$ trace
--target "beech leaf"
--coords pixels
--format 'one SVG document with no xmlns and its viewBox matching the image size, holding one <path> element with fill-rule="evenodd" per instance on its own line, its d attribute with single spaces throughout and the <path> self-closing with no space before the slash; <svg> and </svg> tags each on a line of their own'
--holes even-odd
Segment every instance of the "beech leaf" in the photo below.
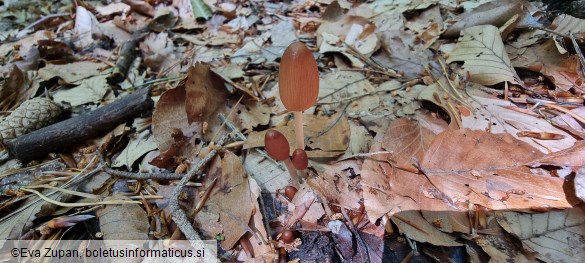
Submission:
<svg viewBox="0 0 585 263">
<path fill-rule="evenodd" d="M 471 81 L 484 85 L 492 85 L 506 81 L 518 84 L 522 82 L 519 78 L 510 61 L 503 44 L 499 30 L 494 26 L 486 25 L 467 28 L 462 31 L 462 36 L 455 49 L 450 55 L 446 62 L 450 63 L 456 61 L 460 61 L 464 62 L 463 68 L 471 74 Z"/>
<path fill-rule="evenodd" d="M 524 247 L 536 253 L 538 258 L 546 262 L 581 262 L 585 255 L 585 251 L 583 248 L 583 241 L 585 238 L 585 213 L 582 205 L 580 206 L 563 210 L 553 210 L 546 213 L 530 214 L 511 212 L 500 212 L 496 213 L 497 222 L 507 231 L 520 239 Z"/>
</svg>

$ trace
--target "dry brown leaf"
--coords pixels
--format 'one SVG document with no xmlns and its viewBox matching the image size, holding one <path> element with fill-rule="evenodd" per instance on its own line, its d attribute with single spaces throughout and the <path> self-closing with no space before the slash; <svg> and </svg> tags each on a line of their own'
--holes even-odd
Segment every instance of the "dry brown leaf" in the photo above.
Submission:
<svg viewBox="0 0 585 263">
<path fill-rule="evenodd" d="M 381 50 L 386 52 L 379 52 L 375 55 L 373 57 L 376 61 L 387 67 L 391 68 L 404 74 L 405 77 L 410 78 L 415 78 L 419 77 L 425 66 L 430 60 L 430 55 L 425 53 L 424 43 L 420 43 L 416 36 L 410 32 L 406 32 L 405 30 L 389 30 L 378 33 L 382 46 Z"/>
<path fill-rule="evenodd" d="M 562 167 L 569 167 L 574 170 L 576 170 L 581 167 L 585 167 L 585 142 L 581 140 L 575 143 L 575 145 L 570 148 L 564 150 L 549 154 L 540 159 L 534 161 L 528 164 L 533 167 L 545 165 L 550 165 Z"/>
<path fill-rule="evenodd" d="M 556 86 L 562 90 L 567 91 L 572 88 L 575 87 L 583 91 L 585 90 L 583 86 L 584 81 L 578 72 L 579 70 L 579 61 L 577 55 L 564 54 L 564 55 L 560 54 L 554 40 L 550 39 L 543 43 L 529 47 L 530 48 L 517 50 L 517 52 L 522 52 L 512 59 L 513 66 L 527 68 L 533 71 L 540 72 L 551 80 Z"/>
<path fill-rule="evenodd" d="M 264 126 L 268 124 L 270 120 L 271 107 L 264 103 L 259 101 L 245 100 L 243 104 L 238 104 L 238 116 L 241 122 L 241 126 L 244 131 L 252 131 L 256 127 L 260 125 Z"/>
<path fill-rule="evenodd" d="M 511 103 L 492 96 L 476 88 L 468 88 L 467 92 L 473 100 L 471 104 L 474 108 L 471 116 L 461 116 L 462 120 L 462 128 L 469 128 L 473 130 L 478 130 L 489 131 L 492 133 L 507 133 L 512 135 L 516 138 L 529 144 L 544 153 L 556 152 L 573 146 L 576 140 L 570 135 L 564 131 L 553 126 L 546 120 L 506 108 L 508 107 L 518 107 Z M 541 140 L 525 137 L 517 137 L 517 133 L 522 130 L 527 131 L 553 133 L 563 135 L 565 139 L 557 140 Z"/>
<path fill-rule="evenodd" d="M 174 141 L 172 137 L 172 133 L 174 129 L 180 129 L 186 137 L 190 137 L 194 136 L 199 137 L 201 136 L 201 124 L 197 122 L 195 123 L 189 124 L 187 120 L 187 114 L 185 110 L 186 98 L 186 93 L 184 87 L 181 86 L 176 88 L 168 90 L 162 94 L 155 107 L 152 123 L 153 127 L 153 134 L 158 147 L 162 152 L 166 151 L 170 148 Z"/>
<path fill-rule="evenodd" d="M 208 65 L 200 63 L 196 63 L 195 65 L 190 67 L 187 78 L 185 82 L 186 98 L 186 104 L 185 106 L 189 123 L 197 121 L 206 121 L 216 112 L 224 102 L 225 90 L 224 82 L 220 77 L 213 73 Z"/>
<path fill-rule="evenodd" d="M 552 120 L 554 124 L 562 128 L 568 132 L 585 140 L 585 128 L 581 126 L 581 124 L 572 116 L 568 114 L 564 113 L 553 118 Z M 584 119 L 585 119 L 585 107 L 576 108 L 571 110 L 572 113 Z"/>
<path fill-rule="evenodd" d="M 75 19 L 75 26 L 73 30 L 75 34 L 74 43 L 76 47 L 80 48 L 84 48 L 90 45 L 94 44 L 93 36 L 101 36 L 101 31 L 99 27 L 99 23 L 93 14 L 86 9 L 82 6 L 77 6 L 76 10 Z"/>
<path fill-rule="evenodd" d="M 178 63 L 176 54 L 174 54 L 175 50 L 175 47 L 172 40 L 168 36 L 168 34 L 163 32 L 158 34 L 154 33 L 150 33 L 144 40 L 145 41 L 140 42 L 139 46 L 144 58 L 143 64 L 148 67 L 150 67 L 153 71 L 168 70 L 173 66 L 177 71 L 181 68 L 173 64 Z M 179 75 L 173 72 L 172 76 Z M 168 72 L 166 76 L 169 76 Z"/>
<path fill-rule="evenodd" d="M 348 119 L 344 115 L 339 114 L 332 116 L 323 116 L 303 115 L 304 124 L 305 138 L 307 145 L 310 149 L 306 152 L 309 157 L 335 157 L 343 154 L 349 146 L 350 136 L 350 129 Z M 244 149 L 260 147 L 264 147 L 264 135 L 267 130 L 259 132 L 251 132 L 248 137 L 244 145 Z M 291 122 L 286 126 L 273 128 L 284 134 L 283 135 L 288 139 L 291 154 L 294 150 L 295 140 L 293 122 Z"/>
<path fill-rule="evenodd" d="M 394 222 L 401 225 L 401 230 L 410 237 L 437 245 L 455 246 L 460 244 L 455 242 L 455 238 L 442 232 L 437 227 L 446 231 L 469 232 L 468 220 L 466 216 L 467 206 L 457 207 L 446 200 L 442 200 L 439 195 L 434 196 L 433 187 L 424 175 L 407 171 L 417 170 L 411 164 L 414 158 L 420 160 L 435 136 L 432 130 L 441 131 L 433 122 L 425 120 L 419 123 L 404 119 L 399 119 L 393 122 L 381 142 L 375 142 L 369 152 L 390 151 L 394 154 L 381 153 L 368 157 L 364 162 L 361 173 L 361 180 L 365 208 L 371 222 L 374 222 L 384 215 L 390 216 Z M 442 224 L 436 224 L 436 215 L 442 218 Z M 437 211 L 448 212 L 436 214 Z M 430 222 L 435 223 L 434 227 Z M 423 217 L 429 216 L 429 219 Z"/>
<path fill-rule="evenodd" d="M 532 214 L 528 214 L 513 212 L 497 212 L 496 216 L 498 222 L 504 229 L 520 239 L 524 247 L 530 251 L 537 253 L 537 258 L 547 262 L 581 262 L 585 255 L 585 250 L 583 249 L 585 237 L 585 211 L 583 205 L 572 208 L 563 210 L 554 210 L 546 213 Z"/>
<path fill-rule="evenodd" d="M 424 41 L 424 46 L 427 48 L 431 46 L 440 36 L 441 32 L 443 29 L 443 19 L 441 15 L 441 10 L 440 5 L 435 5 L 423 11 L 417 16 L 407 21 L 405 26 L 411 30 L 417 33 L 418 37 Z"/>
<path fill-rule="evenodd" d="M 100 230 L 103 234 L 103 239 L 106 240 L 148 240 L 148 231 L 150 227 L 149 221 L 146 213 L 140 205 L 136 204 L 125 204 L 123 205 L 108 205 L 96 211 L 96 215 L 99 219 L 100 225 Z M 112 196 L 104 199 L 105 200 L 129 200 L 129 198 L 122 196 Z"/>
<path fill-rule="evenodd" d="M 375 27 L 368 19 L 360 16 L 346 15 L 340 19 L 333 22 L 326 22 L 320 25 L 316 33 L 317 37 L 317 46 L 321 46 L 323 39 L 321 35 L 324 32 L 337 36 L 343 41 L 346 41 L 346 37 L 348 33 L 350 28 L 355 24 L 364 27 L 367 25 Z"/>
<path fill-rule="evenodd" d="M 360 188 L 358 176 L 361 174 L 361 166 L 354 160 L 348 160 L 329 165 L 312 163 L 312 167 L 316 170 L 319 176 L 307 179 L 309 180 L 308 184 L 316 191 L 320 192 L 322 196 L 326 197 L 327 201 L 335 205 L 339 205 L 357 210 L 360 208 Z"/>
<path fill-rule="evenodd" d="M 461 19 L 446 30 L 443 35 L 447 37 L 457 37 L 462 30 L 475 26 L 488 25 L 499 27 L 503 25 L 513 16 L 517 14 L 524 14 L 527 12 L 520 2 L 507 0 L 501 0 L 497 1 L 491 1 L 475 8 L 469 12 L 464 13 L 461 17 Z"/>
<path fill-rule="evenodd" d="M 339 109 L 346 108 L 346 112 L 352 116 L 356 116 L 364 115 L 380 105 L 380 97 L 376 94 L 376 90 L 362 73 L 347 71 L 339 71 L 327 74 L 320 78 L 320 84 L 318 104 L 321 104 L 324 109 L 339 111 Z"/>
<path fill-rule="evenodd" d="M 157 156 L 150 161 L 149 164 L 156 166 L 160 168 L 164 168 L 170 170 L 174 168 L 178 165 L 177 158 L 180 153 L 181 147 L 187 142 L 188 138 L 184 136 L 182 132 L 178 129 L 173 129 L 171 136 L 173 138 L 173 142 L 168 150 L 162 152 Z"/>
<path fill-rule="evenodd" d="M 106 64 L 102 63 L 96 63 L 85 61 L 81 61 L 79 62 L 71 63 L 62 65 L 48 64 L 42 68 L 38 72 L 40 77 L 44 80 L 48 80 L 52 78 L 57 77 L 61 78 L 65 82 L 71 84 L 90 77 L 98 75 L 103 74 L 102 71 L 106 69 Z"/>
<path fill-rule="evenodd" d="M 201 228 L 209 236 L 214 237 L 218 234 L 224 234 L 225 240 L 221 241 L 221 246 L 226 250 L 231 249 L 244 234 L 250 230 L 248 224 L 252 215 L 255 200 L 251 198 L 250 185 L 240 159 L 230 151 L 226 151 L 224 157 L 221 161 L 221 176 L 216 172 L 209 171 L 211 176 L 218 176 L 217 181 L 205 206 L 196 216 L 196 220 L 201 224 Z"/>
<path fill-rule="evenodd" d="M 331 116 L 313 116 L 310 118 L 304 118 L 305 134 L 307 146 L 312 150 L 307 151 L 307 155 L 310 157 L 335 157 L 343 154 L 349 146 L 350 136 L 350 129 L 347 117 L 342 113 L 338 113 L 337 115 Z"/>
<path fill-rule="evenodd" d="M 492 85 L 506 81 L 513 83 L 522 83 L 512 65 L 504 47 L 499 30 L 495 27 L 490 25 L 484 25 L 467 28 L 462 31 L 462 37 L 456 46 L 455 50 L 449 54 L 447 61 L 449 63 L 456 61 L 460 61 L 464 62 L 463 69 L 469 73 L 473 82 L 484 85 Z"/>
<path fill-rule="evenodd" d="M 545 175 L 536 174 L 523 165 L 542 158 L 543 154 L 539 152 L 528 144 L 518 140 L 507 134 L 492 134 L 482 131 L 457 130 L 443 132 L 436 137 L 426 152 L 421 168 L 441 193 L 453 202 L 462 204 L 470 202 L 495 210 L 517 210 L 528 211 L 532 209 L 553 208 L 567 208 L 572 206 L 565 195 L 563 188 L 564 179 Z"/>
<path fill-rule="evenodd" d="M 573 17 L 573 16 L 565 14 L 556 17 L 553 22 L 549 28 L 555 32 L 561 34 L 565 34 L 585 32 L 585 20 Z"/>
<path fill-rule="evenodd" d="M 157 147 L 153 137 L 148 130 L 140 134 L 136 134 L 131 137 L 130 141 L 126 147 L 116 156 L 112 159 L 112 167 L 119 167 L 126 166 L 128 170 L 131 170 L 135 162 L 147 153 L 156 149 Z"/>
</svg>

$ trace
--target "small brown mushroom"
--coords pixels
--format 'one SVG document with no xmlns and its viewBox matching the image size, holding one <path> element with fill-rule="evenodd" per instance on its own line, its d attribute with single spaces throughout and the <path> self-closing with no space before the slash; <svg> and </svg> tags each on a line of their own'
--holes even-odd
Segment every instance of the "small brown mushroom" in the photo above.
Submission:
<svg viewBox="0 0 585 263">
<path fill-rule="evenodd" d="M 280 161 L 284 161 L 286 167 L 294 183 L 301 183 L 300 177 L 298 176 L 297 171 L 294 166 L 289 157 L 289 145 L 288 141 L 284 135 L 276 130 L 271 129 L 266 132 L 265 137 L 265 147 L 267 152 L 270 157 L 276 160 Z"/>
<path fill-rule="evenodd" d="M 312 106 L 316 103 L 319 91 L 319 78 L 318 65 L 311 52 L 302 42 L 294 42 L 286 49 L 281 60 L 279 72 L 279 92 L 281 100 L 288 111 L 294 112 L 295 120 L 296 149 L 305 149 L 303 129 L 302 112 Z"/>
</svg>

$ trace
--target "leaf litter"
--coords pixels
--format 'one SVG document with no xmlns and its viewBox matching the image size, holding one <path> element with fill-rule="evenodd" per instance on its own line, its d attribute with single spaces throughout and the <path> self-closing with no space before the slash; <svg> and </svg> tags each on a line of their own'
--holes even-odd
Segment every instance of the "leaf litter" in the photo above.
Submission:
<svg viewBox="0 0 585 263">
<path fill-rule="evenodd" d="M 204 239 L 217 239 L 223 251 L 222 260 L 260 261 L 313 260 L 387 262 L 385 239 L 413 249 L 408 256 L 392 251 L 394 258 L 415 257 L 460 261 L 453 251 L 464 251 L 472 259 L 481 260 L 527 262 L 533 258 L 547 262 L 581 262 L 584 256 L 582 215 L 585 123 L 583 90 L 582 19 L 572 15 L 547 16 L 542 6 L 528 1 L 376 1 L 363 3 L 346 1 L 241 2 L 197 1 L 123 1 L 119 3 L 55 3 L 53 10 L 34 5 L 31 17 L 22 17 L 20 6 L 3 2 L 1 21 L 13 27 L 0 27 L 2 76 L 0 125 L 22 130 L 35 120 L 27 115 L 18 117 L 19 123 L 8 123 L 17 107 L 36 97 L 50 98 L 66 112 L 62 118 L 81 118 L 135 92 L 147 89 L 154 106 L 115 125 L 115 129 L 26 164 L 13 160 L 0 164 L 0 211 L 7 211 L 0 220 L 0 237 L 24 239 L 48 231 L 40 225 L 81 212 L 90 216 L 95 212 L 54 207 L 60 202 L 93 203 L 82 198 L 46 193 L 47 200 L 25 191 L 26 186 L 50 183 L 65 189 L 90 192 L 100 199 L 143 199 L 142 204 L 108 205 L 95 213 L 100 226 L 109 236 L 130 223 L 143 237 L 181 239 L 192 236 L 185 227 L 200 231 Z M 282 163 L 270 159 L 264 149 L 264 134 L 272 127 L 288 137 L 290 154 L 295 150 L 294 116 L 283 107 L 279 94 L 278 65 L 285 48 L 294 41 L 304 41 L 318 61 L 320 89 L 316 104 L 303 113 L 309 168 L 298 172 L 306 180 L 291 199 L 281 194 L 292 179 Z M 43 133 L 36 127 L 4 144 L 8 157 L 20 138 Z M 189 175 L 190 171 L 199 171 L 185 187 L 177 190 L 174 173 Z M 81 232 L 49 233 L 51 239 L 82 239 Z M 109 209 L 127 209 L 134 212 L 116 213 L 119 219 L 102 212 Z M 291 229 L 296 240 L 286 243 L 279 235 Z M 179 199 L 178 210 L 156 198 Z M 177 212 L 185 214 L 193 223 L 185 224 L 176 219 Z M 318 245 L 312 241 L 315 232 L 328 236 Z M 118 71 L 124 75 L 118 83 L 112 75 Z M 57 162 L 62 166 L 42 166 Z M 137 44 L 124 50 L 127 43 Z"/>
</svg>

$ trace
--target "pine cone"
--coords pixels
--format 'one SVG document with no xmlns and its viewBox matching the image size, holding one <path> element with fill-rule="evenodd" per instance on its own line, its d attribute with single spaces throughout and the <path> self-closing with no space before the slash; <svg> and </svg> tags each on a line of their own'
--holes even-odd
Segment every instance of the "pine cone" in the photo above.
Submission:
<svg viewBox="0 0 585 263">
<path fill-rule="evenodd" d="M 57 121 L 62 112 L 62 108 L 51 100 L 51 99 L 39 97 L 25 101 L 15 110 L 0 123 L 0 144 L 3 144 L 6 140 L 10 140 L 33 131 L 49 125 Z"/>
</svg>

